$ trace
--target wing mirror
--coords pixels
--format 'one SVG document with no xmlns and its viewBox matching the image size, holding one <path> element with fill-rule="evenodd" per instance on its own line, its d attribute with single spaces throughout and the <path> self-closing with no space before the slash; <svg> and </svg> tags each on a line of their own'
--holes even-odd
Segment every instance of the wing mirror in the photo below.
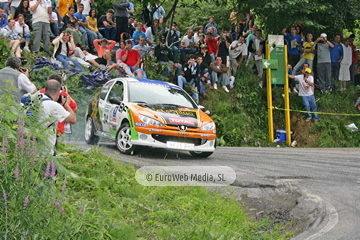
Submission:
<svg viewBox="0 0 360 240">
<path fill-rule="evenodd" d="M 199 109 L 206 113 L 208 115 L 210 115 L 210 111 L 209 110 L 205 110 L 207 109 L 203 106 L 201 105 L 198 105 Z"/>
<path fill-rule="evenodd" d="M 111 104 L 120 105 L 122 101 L 122 98 L 117 96 L 118 97 L 111 97 L 109 100 L 109 101 Z"/>
</svg>

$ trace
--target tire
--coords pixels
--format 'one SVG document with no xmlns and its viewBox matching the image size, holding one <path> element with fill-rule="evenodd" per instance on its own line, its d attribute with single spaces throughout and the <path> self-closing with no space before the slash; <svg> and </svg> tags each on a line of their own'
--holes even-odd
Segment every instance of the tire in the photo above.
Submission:
<svg viewBox="0 0 360 240">
<path fill-rule="evenodd" d="M 213 154 L 213 152 L 204 152 L 194 151 L 190 151 L 190 154 L 195 157 L 202 158 L 206 158 Z"/>
<path fill-rule="evenodd" d="M 94 128 L 95 128 L 92 117 L 88 117 L 86 121 L 85 130 L 85 139 L 86 143 L 90 145 L 94 145 L 98 143 L 99 141 L 99 137 L 95 135 L 95 133 Z"/>
<path fill-rule="evenodd" d="M 129 155 L 133 155 L 137 154 L 140 150 L 140 147 L 134 146 L 131 142 L 131 132 L 130 128 L 129 123 L 126 122 L 121 125 L 116 135 L 116 146 L 121 153 Z"/>
</svg>

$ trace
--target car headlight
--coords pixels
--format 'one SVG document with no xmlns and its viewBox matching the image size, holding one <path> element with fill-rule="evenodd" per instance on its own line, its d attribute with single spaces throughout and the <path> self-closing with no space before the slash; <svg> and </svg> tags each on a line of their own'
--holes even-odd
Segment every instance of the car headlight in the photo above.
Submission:
<svg viewBox="0 0 360 240">
<path fill-rule="evenodd" d="M 139 115 L 139 119 L 146 124 L 149 125 L 157 126 L 161 127 L 165 126 L 162 123 L 154 119 L 143 115 Z"/>
<path fill-rule="evenodd" d="M 210 131 L 214 129 L 215 128 L 215 124 L 214 122 L 210 122 L 206 124 L 199 129 L 199 130 L 204 131 Z"/>
</svg>

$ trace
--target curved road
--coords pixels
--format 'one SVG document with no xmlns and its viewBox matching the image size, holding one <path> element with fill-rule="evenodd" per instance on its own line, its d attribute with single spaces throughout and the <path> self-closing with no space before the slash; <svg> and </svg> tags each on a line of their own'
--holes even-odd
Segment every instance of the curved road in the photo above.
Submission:
<svg viewBox="0 0 360 240">
<path fill-rule="evenodd" d="M 360 239 L 360 148 L 348 149 L 279 148 L 243 148 L 219 147 L 213 155 L 206 159 L 197 159 L 186 153 L 167 151 L 156 149 L 145 149 L 137 156 L 129 156 L 120 154 L 112 144 L 100 143 L 99 146 L 106 146 L 103 150 L 104 154 L 111 155 L 120 160 L 138 166 L 155 165 L 216 166 L 227 166 L 234 169 L 240 182 L 249 183 L 267 184 L 274 179 L 295 179 L 292 184 L 311 195 L 315 195 L 325 201 L 328 211 L 324 223 L 301 234 L 295 239 L 322 239 L 327 240 L 336 239 Z M 90 148 L 85 144 L 76 142 L 81 148 Z"/>
</svg>

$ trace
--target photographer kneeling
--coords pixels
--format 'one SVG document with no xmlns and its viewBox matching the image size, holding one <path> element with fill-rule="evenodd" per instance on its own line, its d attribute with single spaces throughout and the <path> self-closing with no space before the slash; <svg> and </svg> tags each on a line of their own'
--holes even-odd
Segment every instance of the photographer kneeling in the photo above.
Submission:
<svg viewBox="0 0 360 240">
<path fill-rule="evenodd" d="M 70 101 L 69 97 L 62 97 L 61 103 L 56 102 L 60 99 L 61 84 L 56 80 L 51 79 L 46 82 L 45 87 L 45 93 L 42 97 L 41 103 L 43 107 L 41 108 L 40 115 L 40 121 L 43 122 L 43 126 L 47 128 L 46 134 L 48 141 L 50 149 L 49 153 L 54 155 L 54 149 L 56 142 L 56 130 L 57 122 L 63 122 L 71 124 L 75 124 L 77 120 L 76 121 L 76 116 L 74 112 L 69 105 Z"/>
</svg>

